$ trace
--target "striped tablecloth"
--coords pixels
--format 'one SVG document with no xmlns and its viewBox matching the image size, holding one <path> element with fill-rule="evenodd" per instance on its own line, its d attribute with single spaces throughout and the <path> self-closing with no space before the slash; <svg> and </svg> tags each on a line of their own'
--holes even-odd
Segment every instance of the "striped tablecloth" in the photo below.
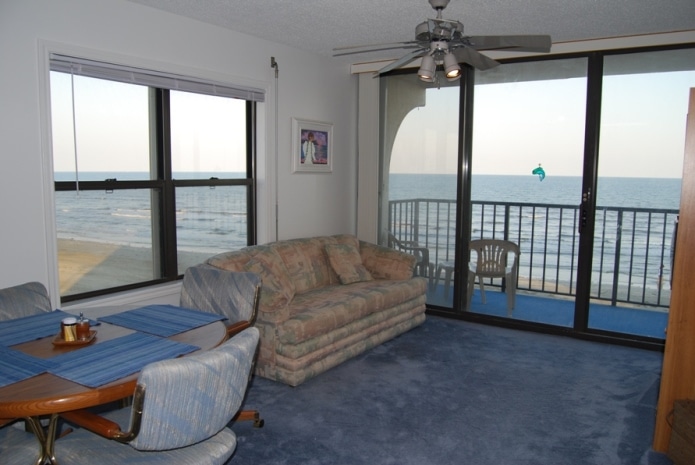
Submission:
<svg viewBox="0 0 695 465">
<path fill-rule="evenodd" d="M 94 388 L 114 381 L 137 372 L 150 363 L 179 356 L 197 350 L 198 347 L 177 342 L 151 335 L 137 332 L 89 346 L 84 348 L 57 356 L 50 359 L 55 365 L 48 369 L 50 373 L 83 385 Z"/>
<path fill-rule="evenodd" d="M 60 333 L 60 323 L 62 319 L 71 316 L 75 316 L 59 310 L 29 316 L 0 322 L 0 346 L 8 347 L 13 345 L 38 339 Z"/>
<path fill-rule="evenodd" d="M 0 346 L 0 388 L 32 377 L 45 372 L 49 369 L 57 365 L 51 360 L 40 359 L 2 346 Z"/>
<path fill-rule="evenodd" d="M 167 337 L 224 319 L 224 316 L 171 305 L 151 305 L 132 310 L 102 317 L 100 321 L 163 337 Z"/>
</svg>

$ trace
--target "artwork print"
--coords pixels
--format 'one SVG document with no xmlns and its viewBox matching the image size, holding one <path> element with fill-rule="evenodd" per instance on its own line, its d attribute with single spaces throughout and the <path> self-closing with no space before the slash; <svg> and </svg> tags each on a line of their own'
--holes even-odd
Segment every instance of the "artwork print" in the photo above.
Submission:
<svg viewBox="0 0 695 465">
<path fill-rule="evenodd" d="M 294 172 L 330 172 L 332 169 L 332 125 L 328 123 L 302 120 L 293 117 L 293 168 Z"/>
</svg>

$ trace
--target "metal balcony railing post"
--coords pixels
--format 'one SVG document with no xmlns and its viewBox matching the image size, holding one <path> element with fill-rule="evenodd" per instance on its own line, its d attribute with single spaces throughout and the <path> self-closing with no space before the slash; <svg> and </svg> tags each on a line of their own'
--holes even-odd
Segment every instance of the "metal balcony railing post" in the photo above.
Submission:
<svg viewBox="0 0 695 465">
<path fill-rule="evenodd" d="M 504 223 L 503 240 L 509 240 L 510 220 L 510 205 L 505 203 L 504 208 Z M 506 279 L 503 278 L 502 283 L 502 291 L 506 293 Z M 515 260 L 519 261 L 519 257 L 515 257 Z M 512 283 L 512 285 L 516 286 L 516 283 Z"/>
<path fill-rule="evenodd" d="M 504 215 L 504 234 L 503 236 L 504 240 L 509 240 L 510 220 L 510 210 L 511 206 L 509 204 L 505 204 Z"/>
<path fill-rule="evenodd" d="M 413 215 L 414 215 L 413 222 L 414 227 L 413 232 L 413 239 L 416 243 L 420 243 L 419 236 L 419 227 L 420 217 L 419 213 L 420 207 L 420 201 L 419 199 L 415 201 Z"/>
<path fill-rule="evenodd" d="M 616 240 L 614 262 L 613 279 L 611 299 L 611 305 L 616 307 L 619 284 L 620 259 L 621 249 L 622 227 L 623 215 L 623 211 L 619 209 L 618 214 L 616 228 Z"/>
</svg>

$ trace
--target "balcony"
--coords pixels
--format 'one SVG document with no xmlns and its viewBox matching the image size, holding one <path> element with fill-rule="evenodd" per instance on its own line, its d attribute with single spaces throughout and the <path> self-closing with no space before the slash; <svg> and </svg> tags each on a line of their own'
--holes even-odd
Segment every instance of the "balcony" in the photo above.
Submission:
<svg viewBox="0 0 695 465">
<path fill-rule="evenodd" d="M 678 210 L 645 208 L 600 207 L 597 211 L 591 280 L 589 328 L 663 339 L 670 298 L 671 261 Z M 516 304 L 512 318 L 561 326 L 571 327 L 573 323 L 579 241 L 579 208 L 575 205 L 487 202 L 474 201 L 472 205 L 471 238 L 493 238 L 509 240 L 519 244 L 521 252 Z M 452 307 L 453 297 L 444 269 L 453 266 L 455 251 L 455 200 L 409 199 L 389 202 L 389 228 L 398 239 L 416 242 L 429 250 L 431 268 L 428 305 Z M 476 287 L 470 311 L 506 317 L 506 305 L 501 292 L 503 283 L 498 279 L 485 284 L 490 290 L 486 305 L 482 304 Z"/>
</svg>

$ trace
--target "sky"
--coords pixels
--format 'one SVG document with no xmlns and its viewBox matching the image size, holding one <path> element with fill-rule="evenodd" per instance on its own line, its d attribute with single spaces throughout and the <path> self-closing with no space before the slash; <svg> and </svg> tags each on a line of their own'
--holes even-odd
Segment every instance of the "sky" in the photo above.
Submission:
<svg viewBox="0 0 695 465">
<path fill-rule="evenodd" d="M 527 175 L 540 164 L 547 173 L 558 176 L 581 176 L 584 138 L 586 81 L 582 78 L 479 85 L 475 89 L 472 173 L 479 174 Z M 604 82 L 601 132 L 600 137 L 599 176 L 681 178 L 689 87 L 695 87 L 695 72 L 674 72 L 670 73 L 608 76 Z M 458 87 L 427 89 L 426 106 L 414 109 L 403 120 L 394 144 L 390 170 L 394 173 L 455 173 L 458 144 Z"/>
<path fill-rule="evenodd" d="M 527 175 L 540 164 L 549 176 L 581 176 L 583 154 L 586 82 L 584 78 L 563 79 L 478 85 L 475 90 L 473 152 L 473 174 Z M 689 86 L 695 88 L 695 71 L 685 72 L 611 75 L 604 80 L 599 175 L 614 177 L 681 177 Z M 70 75 L 52 72 L 52 100 L 55 171 L 75 171 L 75 157 L 80 171 L 148 171 L 149 138 L 148 133 L 148 93 L 145 87 L 79 77 L 75 77 L 75 134 L 73 129 Z M 244 101 L 172 91 L 172 148 L 174 171 L 236 172 L 245 170 Z M 458 145 L 458 86 L 427 90 L 426 106 L 413 109 L 402 122 L 394 144 L 391 173 L 456 173 Z M 75 155 L 74 134 L 79 142 Z"/>
<path fill-rule="evenodd" d="M 149 172 L 148 91 L 146 87 L 75 76 L 75 133 L 73 132 L 71 75 L 51 72 L 53 128 L 54 172 L 75 172 L 75 135 L 77 142 L 77 166 L 80 171 Z M 172 162 L 174 172 L 244 172 L 246 168 L 245 115 L 245 101 L 183 92 L 171 91 L 172 138 Z"/>
</svg>

